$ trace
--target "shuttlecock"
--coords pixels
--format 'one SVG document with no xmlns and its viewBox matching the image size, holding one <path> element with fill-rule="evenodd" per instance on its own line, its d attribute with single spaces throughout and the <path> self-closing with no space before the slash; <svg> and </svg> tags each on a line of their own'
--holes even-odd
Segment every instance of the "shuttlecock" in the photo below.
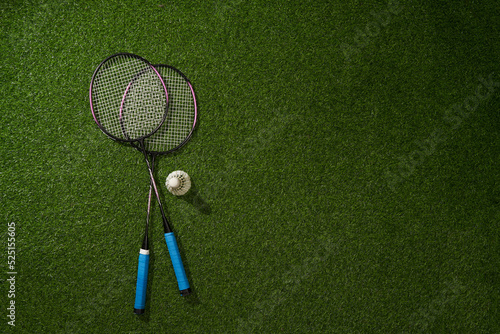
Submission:
<svg viewBox="0 0 500 334">
<path fill-rule="evenodd" d="M 191 186 L 191 181 L 189 176 L 186 172 L 178 170 L 173 172 L 168 175 L 166 180 L 166 184 L 168 191 L 174 195 L 179 196 L 183 195 L 187 193 Z"/>
</svg>

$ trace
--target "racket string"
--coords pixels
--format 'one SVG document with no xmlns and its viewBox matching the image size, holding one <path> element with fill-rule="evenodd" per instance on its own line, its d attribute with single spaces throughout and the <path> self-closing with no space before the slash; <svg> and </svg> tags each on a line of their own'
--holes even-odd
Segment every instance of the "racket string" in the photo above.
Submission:
<svg viewBox="0 0 500 334">
<path fill-rule="evenodd" d="M 163 120 L 167 104 L 167 100 L 162 80 L 151 66 L 143 61 L 126 55 L 114 57 L 105 62 L 96 74 L 93 83 L 93 110 L 97 121 L 107 133 L 118 139 L 129 140 L 147 136 L 159 126 Z"/>
<path fill-rule="evenodd" d="M 153 135 L 145 140 L 146 148 L 149 152 L 164 152 L 172 150 L 179 146 L 189 137 L 194 125 L 196 116 L 195 112 L 196 108 L 193 90 L 191 86 L 184 77 L 175 70 L 168 67 L 160 67 L 158 69 L 164 80 L 169 94 L 169 112 L 163 126 Z"/>
</svg>

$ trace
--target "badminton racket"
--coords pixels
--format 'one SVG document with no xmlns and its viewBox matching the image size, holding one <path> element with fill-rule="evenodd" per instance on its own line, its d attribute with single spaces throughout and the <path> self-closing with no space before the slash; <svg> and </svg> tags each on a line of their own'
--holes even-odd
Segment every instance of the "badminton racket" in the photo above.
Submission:
<svg viewBox="0 0 500 334">
<path fill-rule="evenodd" d="M 166 119 L 168 107 L 168 94 L 164 81 L 156 69 L 144 58 L 128 53 L 119 53 L 106 58 L 97 68 L 92 77 L 89 93 L 91 111 L 95 121 L 100 129 L 109 137 L 115 140 L 125 142 L 137 142 L 142 149 L 148 169 L 151 181 L 151 186 L 154 190 L 163 216 L 164 214 L 151 168 L 144 146 L 144 139 L 152 135 L 159 129 Z M 139 255 L 138 274 L 134 311 L 139 314 L 144 312 L 145 307 L 149 261 L 149 254 L 147 236 L 145 244 Z M 148 214 L 147 225 L 150 220 Z"/>
<path fill-rule="evenodd" d="M 194 91 L 191 84 L 185 75 L 177 69 L 168 65 L 155 65 L 155 67 L 161 75 L 169 93 L 169 112 L 165 121 L 161 127 L 152 135 L 144 139 L 144 147 L 146 151 L 151 157 L 151 169 L 154 168 L 155 160 L 156 156 L 171 153 L 178 150 L 190 139 L 196 124 L 197 118 L 197 105 Z M 185 296 L 191 293 L 190 286 L 184 268 L 175 236 L 171 229 L 167 220 L 163 219 L 164 234 L 168 250 L 170 255 L 181 296 Z M 148 216 L 151 209 L 151 198 L 154 188 L 151 184 L 148 200 Z M 147 243 L 147 237 L 146 235 L 143 244 Z M 136 144 L 135 147 L 141 149 Z"/>
</svg>

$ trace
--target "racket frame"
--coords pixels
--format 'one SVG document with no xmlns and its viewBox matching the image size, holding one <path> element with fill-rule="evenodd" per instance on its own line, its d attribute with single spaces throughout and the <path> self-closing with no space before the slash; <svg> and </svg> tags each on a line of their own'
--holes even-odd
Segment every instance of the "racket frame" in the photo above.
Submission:
<svg viewBox="0 0 500 334">
<path fill-rule="evenodd" d="M 89 94 L 90 106 L 93 118 L 95 122 L 103 133 L 112 139 L 117 141 L 130 143 L 144 139 L 151 136 L 159 130 L 167 117 L 169 104 L 168 93 L 165 83 L 161 75 L 151 63 L 145 59 L 137 55 L 130 53 L 117 53 L 108 57 L 101 62 L 93 73 L 90 85 Z M 165 111 L 161 120 L 156 128 L 151 132 L 145 135 L 135 138 L 119 138 L 109 132 L 99 121 L 96 115 L 96 106 L 94 105 L 93 92 L 94 84 L 97 76 L 101 68 L 110 60 L 118 57 L 128 57 L 137 59 L 141 61 L 146 65 L 145 69 L 149 68 L 153 70 L 162 84 L 165 93 L 166 103 Z M 122 119 L 124 102 L 131 84 L 140 74 L 139 72 L 133 79 L 132 77 L 128 86 L 127 86 L 121 101 L 119 110 L 120 122 Z"/>
</svg>

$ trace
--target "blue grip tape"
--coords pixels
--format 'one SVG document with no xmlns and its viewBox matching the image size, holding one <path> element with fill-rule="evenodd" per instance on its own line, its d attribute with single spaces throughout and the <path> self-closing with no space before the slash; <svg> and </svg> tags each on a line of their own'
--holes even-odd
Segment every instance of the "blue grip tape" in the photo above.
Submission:
<svg viewBox="0 0 500 334">
<path fill-rule="evenodd" d="M 139 310 L 145 310 L 146 297 L 147 283 L 148 276 L 149 258 L 149 254 L 143 254 L 147 252 L 141 249 L 141 253 L 139 254 L 138 273 L 137 277 L 136 294 L 134 309 Z"/>
<path fill-rule="evenodd" d="M 165 233 L 165 238 L 171 259 L 174 269 L 175 274 L 177 279 L 178 285 L 180 291 L 186 290 L 190 288 L 185 271 L 180 254 L 176 240 L 173 232 Z"/>
</svg>

